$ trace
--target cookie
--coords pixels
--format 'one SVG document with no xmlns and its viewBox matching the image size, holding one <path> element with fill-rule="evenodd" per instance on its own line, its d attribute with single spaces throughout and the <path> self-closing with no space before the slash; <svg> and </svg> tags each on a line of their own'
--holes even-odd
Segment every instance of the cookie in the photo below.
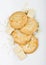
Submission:
<svg viewBox="0 0 46 65">
<path fill-rule="evenodd" d="M 30 41 L 26 44 L 25 45 L 21 45 L 21 46 L 26 54 L 28 54 L 32 53 L 37 49 L 38 45 L 38 39 L 36 37 L 32 36 Z"/>
<path fill-rule="evenodd" d="M 9 20 L 11 27 L 15 29 L 19 29 L 23 27 L 27 22 L 27 15 L 23 12 L 19 11 L 14 13 L 10 16 Z"/>
<path fill-rule="evenodd" d="M 26 58 L 26 55 L 21 47 L 21 46 L 15 44 L 13 49 L 16 54 L 20 60 L 22 60 Z"/>
<path fill-rule="evenodd" d="M 22 45 L 27 43 L 27 41 L 29 41 L 32 35 L 29 35 L 29 36 L 22 33 L 18 30 L 14 30 L 11 35 L 13 36 L 11 37 L 13 37 L 15 42 Z"/>
<path fill-rule="evenodd" d="M 38 25 L 37 21 L 33 18 L 29 18 L 28 16 L 28 21 L 26 25 L 20 30 L 21 32 L 28 35 L 32 34 L 38 29 Z"/>
</svg>

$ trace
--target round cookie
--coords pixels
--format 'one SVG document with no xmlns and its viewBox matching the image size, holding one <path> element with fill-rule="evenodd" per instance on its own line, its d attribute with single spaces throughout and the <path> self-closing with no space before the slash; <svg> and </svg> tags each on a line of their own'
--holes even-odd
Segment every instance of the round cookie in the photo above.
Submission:
<svg viewBox="0 0 46 65">
<path fill-rule="evenodd" d="M 21 46 L 26 54 L 28 54 L 32 53 L 37 49 L 38 45 L 38 39 L 36 37 L 32 36 L 30 41 L 26 44 L 25 45 L 21 45 Z"/>
<path fill-rule="evenodd" d="M 38 28 L 38 24 L 36 20 L 33 18 L 29 18 L 28 16 L 28 21 L 26 25 L 22 28 L 21 29 L 20 31 L 25 34 L 29 35 L 34 33 Z"/>
<path fill-rule="evenodd" d="M 15 29 L 19 29 L 23 27 L 27 22 L 27 15 L 23 12 L 19 11 L 14 13 L 10 16 L 9 20 L 11 27 Z"/>
<path fill-rule="evenodd" d="M 13 37 L 15 42 L 18 44 L 23 45 L 27 43 L 27 41 L 29 41 L 32 35 L 29 35 L 29 36 L 22 33 L 18 30 L 14 30 L 11 35 L 13 36 L 11 37 Z"/>
</svg>

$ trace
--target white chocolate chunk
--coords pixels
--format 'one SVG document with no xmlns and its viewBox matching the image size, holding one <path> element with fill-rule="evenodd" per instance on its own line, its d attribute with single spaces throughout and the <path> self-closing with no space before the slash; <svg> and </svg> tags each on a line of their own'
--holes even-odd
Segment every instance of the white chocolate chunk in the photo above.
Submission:
<svg viewBox="0 0 46 65">
<path fill-rule="evenodd" d="M 28 12 L 27 16 L 32 17 L 32 18 L 35 17 L 35 10 L 31 9 L 29 9 Z"/>
<path fill-rule="evenodd" d="M 14 51 L 21 61 L 22 60 L 26 58 L 26 55 L 23 50 L 19 45 L 15 45 L 14 47 Z"/>
<path fill-rule="evenodd" d="M 9 34 L 11 34 L 14 29 L 11 27 L 9 23 L 8 22 L 6 32 Z"/>
</svg>

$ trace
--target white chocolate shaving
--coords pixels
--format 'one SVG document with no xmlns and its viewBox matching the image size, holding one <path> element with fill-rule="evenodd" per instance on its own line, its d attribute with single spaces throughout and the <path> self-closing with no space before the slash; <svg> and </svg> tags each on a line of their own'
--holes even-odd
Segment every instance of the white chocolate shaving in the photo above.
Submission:
<svg viewBox="0 0 46 65">
<path fill-rule="evenodd" d="M 27 16 L 32 17 L 32 18 L 35 17 L 35 10 L 31 9 L 29 9 L 28 12 Z"/>
<path fill-rule="evenodd" d="M 22 60 L 26 58 L 26 55 L 23 50 L 20 46 L 16 44 L 14 47 L 14 51 L 21 61 Z"/>
<path fill-rule="evenodd" d="M 8 21 L 6 32 L 9 34 L 13 33 L 11 32 L 15 30 L 10 26 L 9 22 Z"/>
</svg>

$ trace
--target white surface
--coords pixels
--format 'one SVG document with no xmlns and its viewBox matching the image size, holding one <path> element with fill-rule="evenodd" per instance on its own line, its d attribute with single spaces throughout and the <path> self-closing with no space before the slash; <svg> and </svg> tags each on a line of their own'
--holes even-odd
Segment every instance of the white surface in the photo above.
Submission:
<svg viewBox="0 0 46 65">
<path fill-rule="evenodd" d="M 44 0 L 0 0 L 0 65 L 46 65 L 45 60 L 45 53 L 46 55 L 45 48 L 46 44 L 45 43 L 45 6 L 44 2 L 45 4 Z M 20 10 L 24 8 L 25 7 L 27 6 L 27 8 L 34 8 L 36 11 L 36 19 L 38 20 L 40 27 L 40 31 L 38 35 L 39 41 L 39 47 L 35 53 L 29 55 L 25 60 L 21 61 L 20 61 L 14 53 L 12 49 L 11 42 L 10 44 L 11 40 L 8 39 L 11 39 L 7 33 L 5 32 L 6 28 L 6 25 L 7 21 L 6 21 L 9 15 L 10 17 L 11 13 L 17 10 Z M 25 6 L 25 4 L 26 4 L 26 5 Z"/>
</svg>

